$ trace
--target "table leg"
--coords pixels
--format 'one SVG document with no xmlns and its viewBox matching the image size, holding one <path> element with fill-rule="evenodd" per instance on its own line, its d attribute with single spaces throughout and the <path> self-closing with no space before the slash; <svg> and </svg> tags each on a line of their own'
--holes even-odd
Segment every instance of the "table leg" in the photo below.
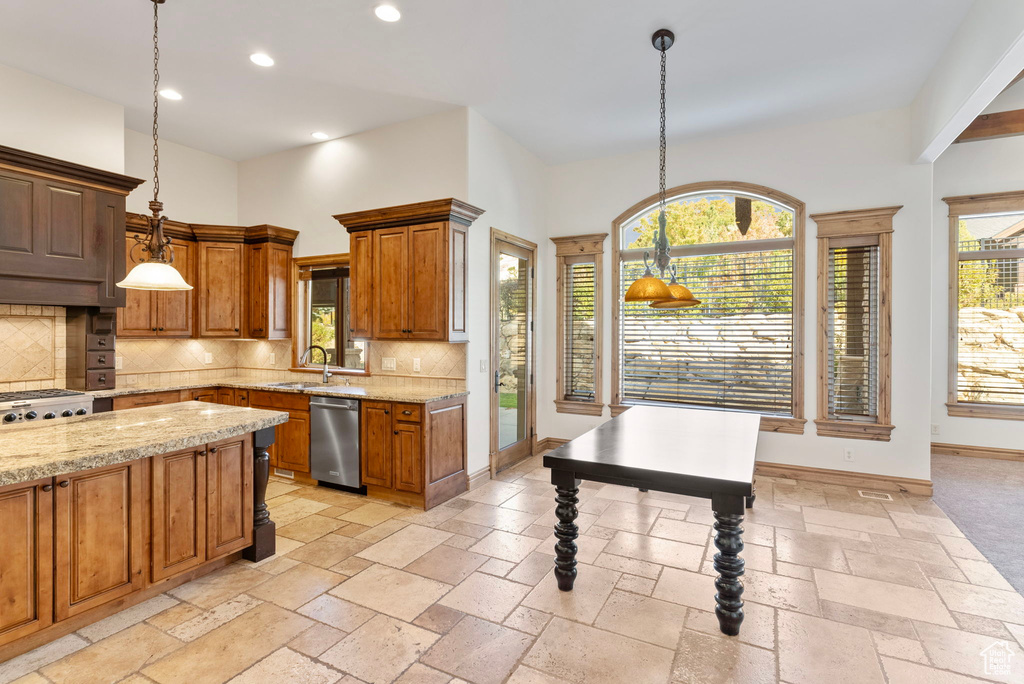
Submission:
<svg viewBox="0 0 1024 684">
<path fill-rule="evenodd" d="M 712 500 L 715 522 L 714 527 L 716 534 L 714 542 L 719 552 L 714 557 L 714 567 L 718 574 L 715 584 L 717 590 L 715 611 L 719 621 L 721 631 L 725 634 L 733 636 L 738 635 L 743 618 L 742 584 L 739 578 L 744 574 L 744 560 L 738 556 L 743 549 L 742 534 L 742 526 L 745 497 L 739 496 L 713 496 Z"/>
<path fill-rule="evenodd" d="M 556 488 L 556 514 L 558 521 L 554 528 L 557 541 L 555 545 L 555 575 L 559 589 L 563 591 L 571 591 L 577 574 L 576 565 L 577 546 L 575 541 L 578 537 L 578 527 L 574 522 L 578 515 L 577 505 L 580 480 L 576 478 L 572 472 L 552 470 L 552 483 Z"/>
</svg>

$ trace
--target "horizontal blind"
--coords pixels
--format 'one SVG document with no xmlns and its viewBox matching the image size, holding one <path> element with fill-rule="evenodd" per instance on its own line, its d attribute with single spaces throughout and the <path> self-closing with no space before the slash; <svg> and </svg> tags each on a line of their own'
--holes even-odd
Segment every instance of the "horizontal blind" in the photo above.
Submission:
<svg viewBox="0 0 1024 684">
<path fill-rule="evenodd" d="M 1024 258 L 977 258 L 983 256 L 998 256 L 999 249 L 987 250 L 972 250 L 962 255 L 958 265 L 957 376 L 957 401 L 966 402 L 1024 405 Z"/>
<path fill-rule="evenodd" d="M 878 245 L 829 248 L 827 269 L 828 311 L 828 415 L 834 419 L 869 420 L 877 418 L 878 400 Z"/>
<path fill-rule="evenodd" d="M 783 415 L 792 415 L 793 331 L 793 258 L 791 248 L 766 251 L 678 257 L 672 259 L 679 281 L 691 290 L 702 306 L 686 309 L 653 309 L 645 302 L 623 302 L 625 291 L 644 271 L 643 261 L 622 262 L 619 298 L 621 302 L 619 360 L 622 402 L 627 403 L 663 403 L 713 407 Z"/>
<path fill-rule="evenodd" d="M 595 292 L 596 274 L 595 263 L 566 263 L 564 275 L 563 328 L 565 336 L 564 345 L 563 372 L 564 400 L 593 401 L 595 396 Z"/>
</svg>

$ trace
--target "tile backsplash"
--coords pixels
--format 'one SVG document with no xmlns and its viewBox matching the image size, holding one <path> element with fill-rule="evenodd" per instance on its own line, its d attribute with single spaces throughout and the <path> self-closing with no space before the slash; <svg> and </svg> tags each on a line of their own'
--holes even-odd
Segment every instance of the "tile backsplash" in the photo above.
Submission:
<svg viewBox="0 0 1024 684">
<path fill-rule="evenodd" d="M 116 349 L 122 363 L 117 375 L 193 371 L 220 371 L 238 368 L 288 370 L 291 362 L 291 340 L 264 341 L 258 340 L 168 339 L 164 340 L 144 340 L 118 339 Z M 204 359 L 208 352 L 211 356 L 211 363 L 207 364 Z M 274 364 L 269 363 L 274 354 Z"/>
<path fill-rule="evenodd" d="M 374 375 L 459 379 L 466 379 L 466 344 L 452 344 L 440 342 L 400 341 L 375 341 L 369 343 L 369 371 Z M 382 358 L 395 358 L 396 366 L 394 371 L 382 371 Z M 420 359 L 420 371 L 413 371 L 415 357 Z"/>
<path fill-rule="evenodd" d="M 66 374 L 66 344 L 65 311 L 64 307 L 12 305 L 0 304 L 0 391 L 13 391 L 33 389 L 46 389 L 64 386 Z"/>
</svg>

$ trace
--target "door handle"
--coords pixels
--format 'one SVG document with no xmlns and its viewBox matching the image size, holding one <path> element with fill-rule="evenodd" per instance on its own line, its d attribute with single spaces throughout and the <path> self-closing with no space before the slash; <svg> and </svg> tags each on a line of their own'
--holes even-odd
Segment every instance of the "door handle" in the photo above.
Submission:
<svg viewBox="0 0 1024 684">
<path fill-rule="evenodd" d="M 500 383 L 499 378 L 499 371 L 495 370 L 494 373 L 494 392 L 497 393 L 499 392 L 499 387 Z"/>
</svg>

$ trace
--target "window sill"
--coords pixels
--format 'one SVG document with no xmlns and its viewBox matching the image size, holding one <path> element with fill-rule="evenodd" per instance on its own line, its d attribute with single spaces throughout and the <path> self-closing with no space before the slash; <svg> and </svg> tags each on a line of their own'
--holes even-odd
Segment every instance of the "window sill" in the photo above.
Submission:
<svg viewBox="0 0 1024 684">
<path fill-rule="evenodd" d="M 776 416 L 762 415 L 760 423 L 760 431 L 790 434 L 803 434 L 806 419 L 781 416 Z M 632 407 L 632 405 L 612 404 L 610 406 L 612 417 L 616 417 Z M 703 410 L 716 410 L 714 409 L 700 409 L 700 407 L 682 407 L 685 408 L 693 408 Z"/>
<path fill-rule="evenodd" d="M 878 441 L 890 441 L 890 436 L 894 426 L 885 424 L 854 422 L 856 421 L 815 420 L 818 436 L 859 439 Z"/>
<path fill-rule="evenodd" d="M 334 375 L 365 376 L 370 376 L 371 374 L 368 370 L 362 369 L 352 369 L 346 368 L 328 367 L 328 372 Z M 308 367 L 293 367 L 288 369 L 290 372 L 309 373 L 315 373 L 322 374 L 324 368 Z"/>
<path fill-rule="evenodd" d="M 604 403 L 561 400 L 555 400 L 556 412 L 563 413 L 599 416 L 603 414 Z"/>
<path fill-rule="evenodd" d="M 991 419 L 1016 420 L 1024 420 L 1024 406 L 1014 405 L 979 404 L 963 403 L 947 403 L 947 414 L 952 417 L 986 418 Z"/>
</svg>

